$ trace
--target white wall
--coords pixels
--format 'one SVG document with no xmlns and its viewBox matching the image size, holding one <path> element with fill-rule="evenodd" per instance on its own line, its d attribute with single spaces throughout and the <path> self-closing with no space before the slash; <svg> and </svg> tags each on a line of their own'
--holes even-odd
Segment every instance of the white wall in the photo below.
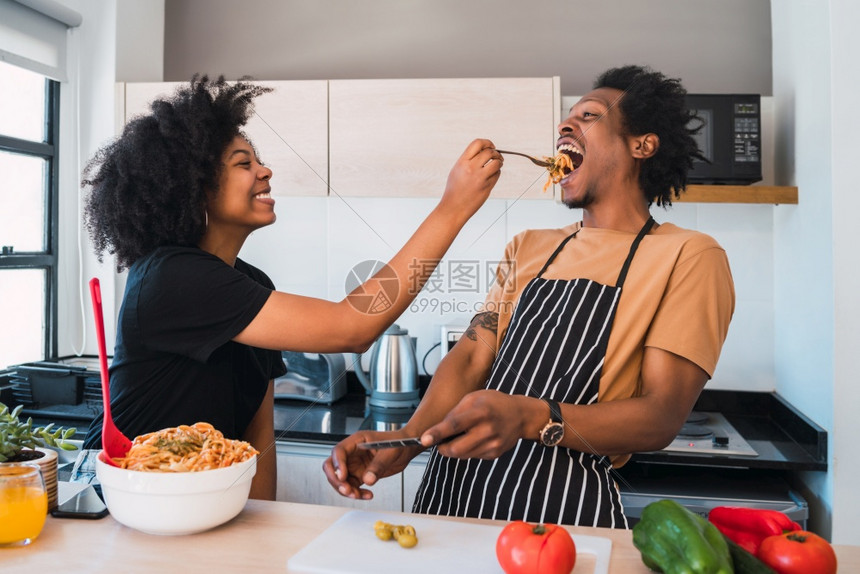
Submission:
<svg viewBox="0 0 860 574">
<path fill-rule="evenodd" d="M 118 0 L 116 16 L 116 81 L 161 81 L 164 77 L 164 28 L 165 0 Z"/>
<path fill-rule="evenodd" d="M 831 0 L 830 21 L 831 53 L 831 111 L 833 236 L 834 352 L 833 425 L 831 429 L 833 496 L 833 541 L 839 543 L 860 544 L 860 538 L 855 519 L 860 515 L 860 496 L 856 491 L 857 478 L 860 474 L 860 464 L 854 438 L 860 434 L 860 419 L 857 415 L 857 407 L 860 403 L 860 387 L 856 382 L 857 353 L 860 346 L 860 270 L 856 248 L 860 239 L 856 217 L 860 210 L 860 197 L 857 192 L 856 162 L 860 154 L 860 145 L 855 134 L 860 121 L 857 99 L 860 88 L 856 67 L 860 44 L 856 28 L 860 18 L 860 6 L 854 0 Z"/>
<path fill-rule="evenodd" d="M 858 151 L 856 94 L 860 88 L 855 69 L 860 47 L 854 26 L 860 19 L 858 5 L 850 0 L 783 0 L 772 3 L 774 91 L 778 120 L 787 129 L 777 166 L 781 176 L 796 183 L 800 191 L 800 205 L 776 212 L 774 242 L 777 390 L 829 431 L 830 471 L 805 474 L 806 496 L 814 510 L 812 528 L 826 533 L 831 525 L 833 542 L 860 544 L 860 535 L 854 523 L 860 511 L 860 497 L 855 490 L 858 462 L 852 440 L 860 430 L 856 407 L 860 402 L 860 390 L 855 382 L 857 348 L 860 342 L 857 326 L 860 315 L 857 296 L 860 279 L 855 248 L 859 239 L 856 222 L 858 204 L 855 168 Z"/>
<path fill-rule="evenodd" d="M 375 78 L 543 77 L 560 76 L 563 94 L 586 94 L 594 77 L 607 68 L 630 63 L 647 63 L 675 77 L 682 77 L 690 88 L 701 93 L 771 93 L 770 62 L 770 0 L 467 0 L 326 0 L 323 8 L 312 0 L 244 0 L 241 17 L 237 17 L 234 0 L 171 0 L 166 7 L 165 44 L 165 81 L 184 81 L 196 73 L 222 74 L 231 79 L 245 74 L 263 80 Z"/>
<path fill-rule="evenodd" d="M 117 129 L 115 89 L 118 75 L 127 74 L 141 81 L 149 80 L 158 81 L 163 77 L 163 44 L 164 0 L 57 0 L 83 15 L 83 25 L 71 30 L 69 38 L 69 81 L 61 85 L 60 261 L 59 268 L 58 351 L 60 356 L 76 354 L 98 354 L 87 282 L 93 277 L 98 277 L 102 288 L 107 346 L 111 350 L 115 334 L 115 322 L 109 319 L 116 316 L 122 296 L 124 277 L 116 275 L 112 258 L 108 256 L 102 264 L 97 261 L 82 220 L 82 195 L 79 185 L 85 165 L 98 149 L 114 137 Z"/>
<path fill-rule="evenodd" d="M 830 68 L 829 15 L 826 2 L 815 2 L 817 9 L 810 10 L 808 1 L 772 2 L 774 81 L 777 120 L 786 130 L 778 152 L 777 171 L 787 180 L 799 186 L 799 205 L 780 212 L 776 217 L 774 238 L 776 362 L 779 392 L 794 404 L 802 405 L 805 413 L 829 431 L 833 430 L 833 327 L 834 315 L 832 283 L 832 240 Z M 804 495 L 815 510 L 811 527 L 820 532 L 830 524 L 833 497 L 832 470 L 828 473 L 811 473 L 804 478 L 807 485 Z M 798 43 L 798 34 L 802 34 L 806 41 Z M 834 444 L 831 433 L 829 449 Z"/>
<path fill-rule="evenodd" d="M 248 240 L 240 256 L 266 270 L 280 290 L 340 301 L 346 294 L 344 284 L 349 270 L 364 259 L 388 260 L 407 239 L 436 202 L 430 199 L 318 198 L 292 198 L 278 195 L 277 173 L 271 181 L 279 220 L 271 227 L 256 231 Z M 728 250 L 737 294 L 736 312 L 721 360 L 708 388 L 771 391 L 775 388 L 773 357 L 773 251 L 772 230 L 773 212 L 782 208 L 768 205 L 713 205 L 676 203 L 670 210 L 652 209 L 655 219 L 710 233 Z M 524 228 L 560 227 L 578 221 L 580 213 L 548 200 L 508 201 L 491 199 L 466 226 L 440 266 L 441 290 L 425 288 L 412 306 L 418 312 L 408 311 L 397 321 L 418 338 L 419 360 L 440 340 L 440 326 L 449 323 L 467 323 L 486 292 L 487 269 L 501 258 L 505 243 Z M 454 292 L 449 283 L 448 262 L 479 261 L 481 293 Z M 426 368 L 432 373 L 439 359 L 438 348 L 427 357 Z"/>
<path fill-rule="evenodd" d="M 58 342 L 59 354 L 97 353 L 89 293 L 86 285 L 91 277 L 98 276 L 107 295 L 104 305 L 105 317 L 114 316 L 113 277 L 110 264 L 102 267 L 93 257 L 88 237 L 82 227 L 80 181 L 83 166 L 101 144 L 114 134 L 114 92 L 116 0 L 63 0 L 63 4 L 77 11 L 84 18 L 81 26 L 70 31 L 69 42 L 69 81 L 61 84 L 60 205 Z M 106 320 L 107 338 L 112 342 L 114 331 L 113 322 Z"/>
</svg>

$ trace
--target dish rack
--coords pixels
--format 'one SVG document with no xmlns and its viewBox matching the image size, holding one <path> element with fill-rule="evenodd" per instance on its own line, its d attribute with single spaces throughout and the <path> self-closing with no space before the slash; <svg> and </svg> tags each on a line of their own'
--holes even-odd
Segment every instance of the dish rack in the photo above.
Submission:
<svg viewBox="0 0 860 574">
<path fill-rule="evenodd" d="M 38 361 L 14 366 L 10 377 L 12 402 L 24 406 L 23 413 L 32 415 L 54 413 L 70 416 L 78 415 L 82 419 L 90 419 L 101 410 L 102 402 L 101 384 L 99 372 L 89 370 L 84 366 L 52 361 Z"/>
</svg>

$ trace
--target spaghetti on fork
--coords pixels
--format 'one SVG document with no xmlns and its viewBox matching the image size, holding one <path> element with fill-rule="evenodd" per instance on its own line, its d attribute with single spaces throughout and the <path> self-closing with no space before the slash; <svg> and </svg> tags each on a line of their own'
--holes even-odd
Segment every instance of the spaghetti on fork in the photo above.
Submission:
<svg viewBox="0 0 860 574">
<path fill-rule="evenodd" d="M 575 169 L 573 161 L 570 155 L 563 151 L 559 151 L 556 155 L 551 157 L 545 156 L 544 159 L 549 165 L 547 169 L 549 173 L 548 179 L 543 188 L 544 193 L 550 185 L 558 183 L 569 173 Z"/>
</svg>

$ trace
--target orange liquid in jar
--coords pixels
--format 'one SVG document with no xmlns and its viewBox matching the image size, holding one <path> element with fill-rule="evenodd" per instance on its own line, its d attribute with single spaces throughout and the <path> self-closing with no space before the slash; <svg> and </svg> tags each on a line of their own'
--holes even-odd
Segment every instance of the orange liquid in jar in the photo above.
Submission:
<svg viewBox="0 0 860 574">
<path fill-rule="evenodd" d="M 0 544 L 9 544 L 27 539 L 34 540 L 40 533 L 46 520 L 47 510 L 47 495 L 43 488 L 31 486 L 12 486 L 0 490 Z"/>
</svg>

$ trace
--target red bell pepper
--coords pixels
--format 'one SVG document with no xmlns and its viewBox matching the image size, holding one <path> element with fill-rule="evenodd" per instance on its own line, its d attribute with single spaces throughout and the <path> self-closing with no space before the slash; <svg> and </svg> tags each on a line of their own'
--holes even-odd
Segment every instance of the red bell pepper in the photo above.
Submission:
<svg viewBox="0 0 860 574">
<path fill-rule="evenodd" d="M 788 532 L 801 530 L 801 526 L 783 513 L 775 510 L 740 507 L 721 506 L 713 508 L 709 513 L 708 519 L 727 537 L 755 556 L 759 546 L 764 539 L 770 536 L 779 535 Z"/>
</svg>

